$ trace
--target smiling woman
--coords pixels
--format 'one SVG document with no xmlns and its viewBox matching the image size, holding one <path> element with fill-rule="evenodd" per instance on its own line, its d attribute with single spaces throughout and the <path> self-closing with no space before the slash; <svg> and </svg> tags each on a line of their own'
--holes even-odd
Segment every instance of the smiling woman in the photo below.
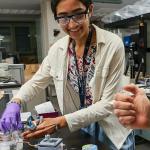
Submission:
<svg viewBox="0 0 150 150">
<path fill-rule="evenodd" d="M 54 12 L 54 16 L 55 18 L 58 22 L 64 31 L 65 32 L 70 35 L 73 39 L 77 39 L 77 41 L 81 40 L 85 42 L 88 35 L 89 29 L 89 17 L 92 15 L 93 11 L 93 5 L 90 0 L 85 0 L 87 1 L 79 1 L 75 2 L 70 0 L 69 5 L 67 1 L 61 1 L 52 2 L 52 8 L 54 8 L 52 11 Z M 87 5 L 82 5 L 85 4 Z M 81 55 L 83 54 L 82 52 Z"/>
</svg>

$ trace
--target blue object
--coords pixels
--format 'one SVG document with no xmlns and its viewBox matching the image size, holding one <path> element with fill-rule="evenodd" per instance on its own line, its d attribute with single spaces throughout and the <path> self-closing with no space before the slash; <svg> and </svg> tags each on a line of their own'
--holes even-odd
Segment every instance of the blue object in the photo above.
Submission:
<svg viewBox="0 0 150 150">
<path fill-rule="evenodd" d="M 35 130 L 37 126 L 38 125 L 42 122 L 43 118 L 42 116 L 36 116 L 35 120 L 32 115 L 28 117 L 27 122 L 27 128 L 31 130 Z"/>
<path fill-rule="evenodd" d="M 131 42 L 132 42 L 131 36 L 124 36 L 123 40 L 125 47 L 129 47 Z"/>
<path fill-rule="evenodd" d="M 34 120 L 32 116 L 29 116 L 28 120 L 27 118 L 27 128 L 31 130 L 35 130 L 36 128 L 36 126 L 33 122 Z"/>
</svg>

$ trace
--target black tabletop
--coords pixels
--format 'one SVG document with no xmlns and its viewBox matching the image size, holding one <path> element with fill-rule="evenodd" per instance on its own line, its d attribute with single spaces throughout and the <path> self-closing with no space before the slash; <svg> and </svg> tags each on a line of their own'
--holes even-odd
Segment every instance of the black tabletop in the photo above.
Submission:
<svg viewBox="0 0 150 150">
<path fill-rule="evenodd" d="M 13 88 L 17 88 L 21 87 L 21 84 L 19 83 L 12 83 L 14 84 L 6 83 L 0 83 L 0 89 L 6 89 Z"/>
<path fill-rule="evenodd" d="M 83 145 L 90 144 L 96 144 L 98 146 L 98 150 L 108 150 L 107 146 L 98 141 L 94 138 L 92 137 L 88 134 L 80 130 L 72 133 L 66 129 L 61 130 L 63 129 L 60 130 L 56 133 L 50 136 L 54 137 L 58 137 L 63 138 L 63 144 L 65 145 L 65 149 L 68 150 L 81 150 Z M 22 149 L 27 150 L 36 150 L 36 148 L 34 148 L 28 145 L 29 144 L 24 144 L 24 148 Z M 36 139 L 38 140 L 31 140 L 30 143 L 32 144 L 36 144 L 42 140 L 40 139 Z"/>
</svg>

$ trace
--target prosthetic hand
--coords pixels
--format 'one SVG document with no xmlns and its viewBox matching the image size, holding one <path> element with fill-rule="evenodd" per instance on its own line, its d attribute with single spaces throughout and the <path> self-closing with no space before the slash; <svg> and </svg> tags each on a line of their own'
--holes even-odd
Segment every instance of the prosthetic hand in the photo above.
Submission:
<svg viewBox="0 0 150 150">
<path fill-rule="evenodd" d="M 4 111 L 4 112 L 0 120 L 0 130 L 5 133 L 8 132 L 15 131 L 13 130 L 21 129 L 22 127 L 22 125 L 20 115 L 21 106 L 18 104 L 14 102 L 10 103 L 9 103 Z"/>
<path fill-rule="evenodd" d="M 67 124 L 66 120 L 64 116 L 59 116 L 61 117 L 51 118 L 44 118 L 42 122 L 39 124 L 35 130 L 30 130 L 26 131 L 21 135 L 25 138 L 23 139 L 28 139 L 26 140 L 33 138 L 38 138 L 42 137 L 47 134 L 51 134 L 57 131 L 58 128 L 63 128 L 67 126 Z"/>
</svg>

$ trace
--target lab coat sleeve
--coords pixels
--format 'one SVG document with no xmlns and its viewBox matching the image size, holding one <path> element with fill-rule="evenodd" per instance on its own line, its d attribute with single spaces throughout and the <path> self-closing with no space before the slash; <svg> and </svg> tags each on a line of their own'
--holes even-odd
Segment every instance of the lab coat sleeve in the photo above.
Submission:
<svg viewBox="0 0 150 150">
<path fill-rule="evenodd" d="M 121 78 L 123 74 L 124 68 L 124 58 L 125 60 L 124 51 L 124 47 L 122 42 L 121 39 L 112 57 L 110 53 L 110 55 L 111 59 L 109 64 L 109 71 L 104 88 L 102 94 L 100 98 L 97 102 L 86 108 L 82 109 L 70 114 L 65 115 L 66 120 L 68 124 L 70 131 L 74 131 L 80 129 L 78 128 L 84 127 L 88 125 L 93 122 L 102 120 L 111 115 L 113 111 L 112 102 L 114 94 L 119 87 L 119 83 Z M 94 89 L 97 90 L 99 89 Z"/>
<path fill-rule="evenodd" d="M 17 94 L 12 98 L 18 98 L 22 100 L 23 101 L 28 101 L 32 100 L 34 96 L 39 94 L 41 90 L 46 88 L 52 79 L 50 75 L 50 67 L 51 69 L 49 62 L 50 59 L 49 56 L 50 55 L 46 56 L 41 65 L 40 66 L 40 67 L 33 77 L 22 86 Z"/>
</svg>

